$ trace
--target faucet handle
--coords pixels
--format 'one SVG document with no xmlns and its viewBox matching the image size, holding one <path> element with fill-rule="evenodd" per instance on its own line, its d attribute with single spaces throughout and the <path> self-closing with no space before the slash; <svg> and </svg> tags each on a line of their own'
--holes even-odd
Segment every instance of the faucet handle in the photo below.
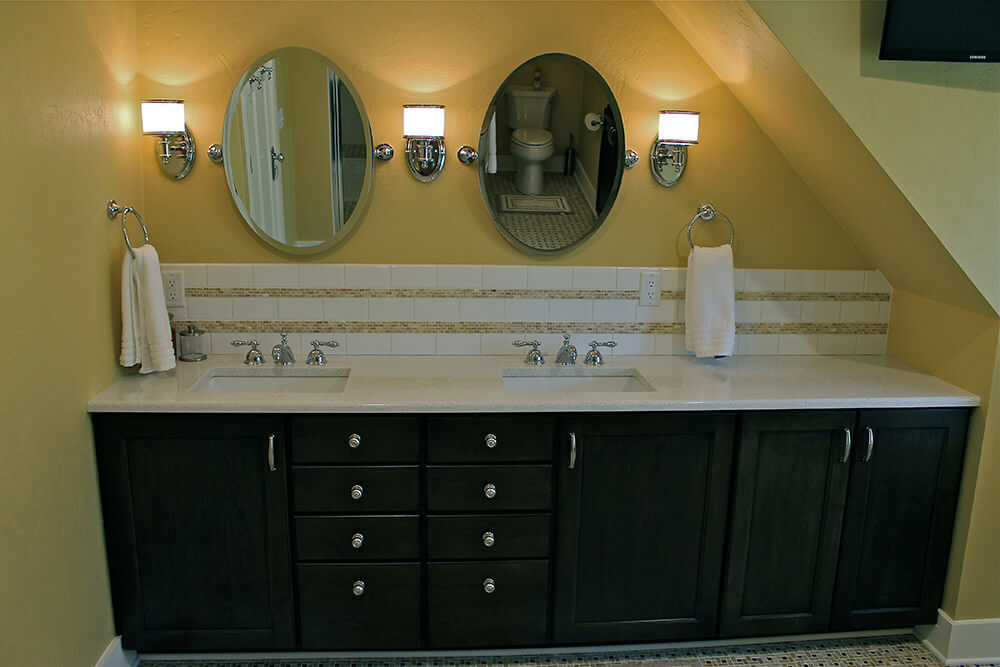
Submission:
<svg viewBox="0 0 1000 667">
<path fill-rule="evenodd" d="M 324 365 L 326 362 L 326 358 L 322 351 L 318 348 L 321 346 L 326 346 L 332 348 L 339 347 L 339 343 L 335 340 L 323 341 L 314 340 L 309 343 L 314 347 L 307 355 L 306 364 L 311 365 Z"/>
<path fill-rule="evenodd" d="M 602 347 L 614 348 L 618 344 L 614 341 L 609 341 L 603 342 L 593 341 L 589 343 L 591 349 L 587 354 L 584 361 L 585 365 L 598 366 L 603 364 L 603 357 L 597 348 Z"/>
<path fill-rule="evenodd" d="M 512 344 L 513 346 L 518 347 L 531 346 L 532 348 L 527 354 L 523 363 L 530 365 L 542 365 L 545 363 L 543 355 L 539 349 L 540 341 L 536 340 L 527 341 L 521 340 L 515 340 Z"/>
<path fill-rule="evenodd" d="M 245 346 L 250 346 L 250 349 L 247 353 L 244 363 L 248 365 L 261 365 L 265 362 L 259 348 L 260 342 L 252 338 L 247 341 L 236 339 L 230 342 L 233 347 Z"/>
<path fill-rule="evenodd" d="M 589 343 L 592 349 L 596 350 L 597 347 L 604 347 L 613 348 L 617 346 L 617 342 L 613 341 L 609 341 L 603 342 L 593 341 Z"/>
</svg>

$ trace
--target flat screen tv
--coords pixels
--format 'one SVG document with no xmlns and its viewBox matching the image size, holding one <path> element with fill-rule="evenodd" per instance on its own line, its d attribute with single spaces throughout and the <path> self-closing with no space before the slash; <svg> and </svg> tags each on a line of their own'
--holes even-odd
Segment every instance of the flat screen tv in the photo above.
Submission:
<svg viewBox="0 0 1000 667">
<path fill-rule="evenodd" d="M 1000 0 L 888 0 L 879 59 L 884 60 L 946 61 L 953 62 L 1000 62 Z"/>
</svg>

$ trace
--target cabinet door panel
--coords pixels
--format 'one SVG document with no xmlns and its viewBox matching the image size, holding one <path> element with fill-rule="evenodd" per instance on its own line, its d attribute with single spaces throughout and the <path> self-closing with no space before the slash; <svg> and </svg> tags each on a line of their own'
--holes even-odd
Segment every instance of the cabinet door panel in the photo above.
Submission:
<svg viewBox="0 0 1000 667">
<path fill-rule="evenodd" d="M 934 622 L 941 596 L 949 551 L 968 415 L 965 410 L 885 410 L 861 412 L 857 431 L 858 449 L 852 465 L 834 610 L 834 630 L 848 630 L 906 626 Z M 872 429 L 874 446 L 868 459 L 866 426 Z"/>
<path fill-rule="evenodd" d="M 95 418 L 107 544 L 117 626 L 126 648 L 148 650 L 235 650 L 291 648 L 293 644 L 291 581 L 282 420 L 277 418 L 132 415 Z M 269 468 L 268 435 L 275 439 L 274 472 Z"/>
<path fill-rule="evenodd" d="M 573 432 L 578 443 L 574 469 L 569 469 L 569 452 L 563 450 L 559 470 L 558 528 L 554 638 L 557 642 L 653 640 L 710 636 L 714 632 L 732 444 L 732 414 L 701 413 L 678 415 L 598 415 L 567 418 L 562 429 L 564 444 Z"/>
<path fill-rule="evenodd" d="M 743 415 L 739 442 L 732 505 L 730 544 L 720 623 L 720 632 L 727 636 L 824 631 L 828 628 L 849 465 L 840 461 L 845 449 L 845 430 L 853 427 L 853 411 L 830 412 L 754 413 Z"/>
</svg>

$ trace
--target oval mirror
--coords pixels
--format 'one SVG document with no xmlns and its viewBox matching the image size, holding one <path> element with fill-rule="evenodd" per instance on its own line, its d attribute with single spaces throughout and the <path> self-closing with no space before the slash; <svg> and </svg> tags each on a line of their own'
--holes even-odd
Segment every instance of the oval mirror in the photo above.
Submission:
<svg viewBox="0 0 1000 667">
<path fill-rule="evenodd" d="M 285 252 L 302 255 L 323 252 L 346 237 L 364 209 L 372 186 L 372 142 L 369 122 L 359 95 L 342 71 L 324 55 L 302 47 L 285 47 L 263 55 L 246 70 L 234 89 L 227 109 L 223 131 L 223 146 L 226 177 L 232 197 L 247 224 L 263 241 Z"/>
<path fill-rule="evenodd" d="M 571 250 L 591 236 L 607 218 L 619 191 L 624 165 L 624 133 L 621 114 L 613 94 L 601 75 L 583 60 L 566 54 L 547 54 L 533 58 L 515 69 L 500 86 L 487 109 L 480 137 L 478 166 L 482 197 L 499 232 L 516 247 L 533 254 L 555 254 Z"/>
</svg>

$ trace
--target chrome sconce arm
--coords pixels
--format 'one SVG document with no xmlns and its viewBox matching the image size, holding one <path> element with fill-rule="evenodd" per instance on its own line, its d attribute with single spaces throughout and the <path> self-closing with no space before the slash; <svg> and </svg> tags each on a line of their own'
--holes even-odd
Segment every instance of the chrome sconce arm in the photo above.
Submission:
<svg viewBox="0 0 1000 667">
<path fill-rule="evenodd" d="M 650 153 L 650 167 L 655 181 L 666 188 L 675 185 L 682 175 L 687 165 L 688 145 L 698 144 L 699 126 L 699 112 L 665 110 L 660 112 L 658 135 L 653 142 Z"/>
<path fill-rule="evenodd" d="M 142 133 L 157 136 L 156 155 L 161 169 L 168 177 L 178 180 L 185 178 L 192 169 L 195 157 L 196 145 L 192 134 L 184 121 L 184 104 L 182 100 L 161 99 L 144 101 L 140 104 L 142 128 Z"/>
</svg>

